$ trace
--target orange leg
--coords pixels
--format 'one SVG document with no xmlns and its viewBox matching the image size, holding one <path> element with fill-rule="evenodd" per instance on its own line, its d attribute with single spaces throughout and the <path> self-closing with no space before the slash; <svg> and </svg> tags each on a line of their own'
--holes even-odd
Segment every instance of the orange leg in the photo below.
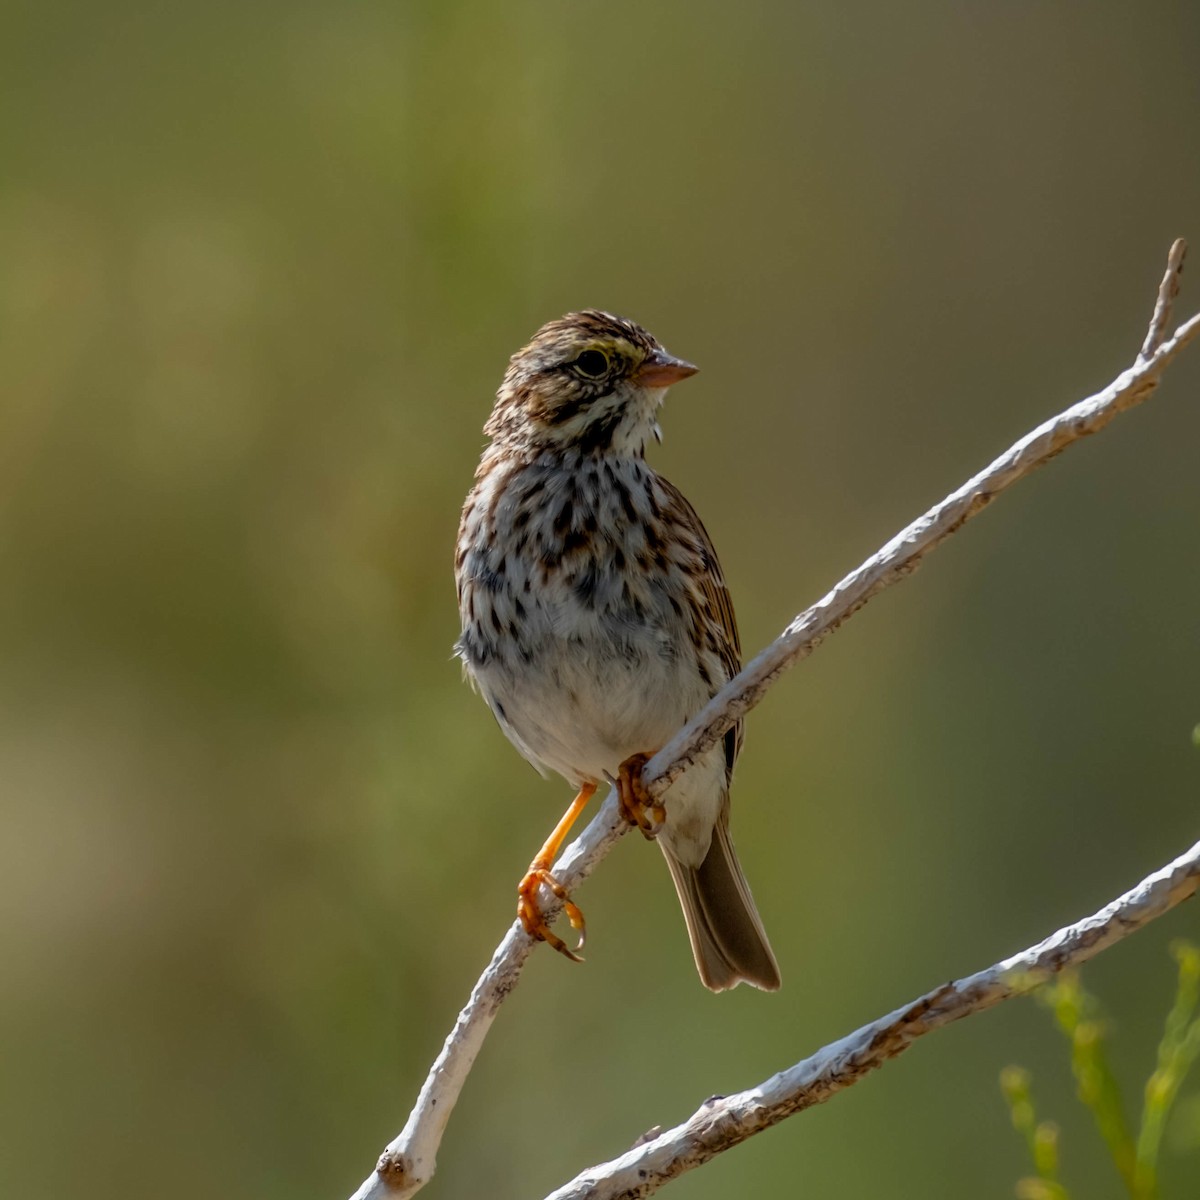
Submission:
<svg viewBox="0 0 1200 1200">
<path fill-rule="evenodd" d="M 642 752 L 631 756 L 620 765 L 617 779 L 618 797 L 622 812 L 628 821 L 639 829 L 647 839 L 654 839 L 666 816 L 665 806 L 650 795 L 642 781 L 642 771 L 651 756 Z"/>
<path fill-rule="evenodd" d="M 596 790 L 596 783 L 585 783 L 536 856 L 518 886 L 518 916 L 528 934 L 535 939 L 544 940 L 556 950 L 576 962 L 583 961 L 577 952 L 583 948 L 586 935 L 585 921 L 582 912 L 569 898 L 566 890 L 550 872 L 550 868 L 571 828 Z M 571 924 L 580 934 L 578 945 L 572 951 L 546 924 L 537 900 L 537 892 L 543 884 L 563 903 L 563 909 Z"/>
</svg>

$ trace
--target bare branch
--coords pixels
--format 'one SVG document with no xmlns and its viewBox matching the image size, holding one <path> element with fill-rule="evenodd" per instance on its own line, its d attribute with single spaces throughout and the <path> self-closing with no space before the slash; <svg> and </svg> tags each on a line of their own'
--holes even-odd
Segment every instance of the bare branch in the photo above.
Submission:
<svg viewBox="0 0 1200 1200">
<path fill-rule="evenodd" d="M 1150 397 L 1167 365 L 1200 330 L 1200 313 L 1181 326 L 1170 339 L 1163 341 L 1184 252 L 1182 240 L 1173 246 L 1141 357 L 1102 392 L 1077 403 L 1023 437 L 1005 453 L 897 535 L 808 610 L 798 615 L 775 641 L 736 676 L 647 763 L 642 777 L 650 793 L 658 796 L 702 753 L 717 742 L 735 721 L 755 706 L 782 672 L 812 652 L 819 643 L 878 592 L 914 571 L 925 556 L 1007 488 L 1078 440 L 1105 427 L 1117 415 Z M 437 1150 L 449 1116 L 501 1003 L 514 986 L 534 945 L 518 922 L 512 925 L 475 987 L 429 1073 L 405 1127 L 384 1151 L 372 1173 L 351 1200 L 400 1200 L 417 1192 L 434 1174 Z M 554 874 L 568 891 L 576 889 L 627 830 L 611 791 L 597 815 L 555 864 Z M 538 903 L 549 920 L 560 909 L 559 903 L 543 887 Z"/>
<path fill-rule="evenodd" d="M 1152 357 L 1162 344 L 1169 326 L 1173 304 L 1179 293 L 1182 272 L 1188 244 L 1180 237 L 1173 244 L 1169 252 L 1167 266 L 1159 288 L 1157 301 L 1150 325 L 1139 356 L 1139 361 L 1145 361 Z"/>
<path fill-rule="evenodd" d="M 650 1195 L 667 1182 L 784 1119 L 824 1101 L 907 1049 L 916 1039 L 947 1024 L 1027 992 L 1069 966 L 1079 965 L 1190 897 L 1200 885 L 1200 843 L 1095 914 L 1062 929 L 1031 948 L 961 980 L 944 985 L 825 1048 L 749 1090 L 705 1102 L 688 1120 L 610 1162 L 585 1171 L 545 1200 L 632 1200 Z"/>
</svg>

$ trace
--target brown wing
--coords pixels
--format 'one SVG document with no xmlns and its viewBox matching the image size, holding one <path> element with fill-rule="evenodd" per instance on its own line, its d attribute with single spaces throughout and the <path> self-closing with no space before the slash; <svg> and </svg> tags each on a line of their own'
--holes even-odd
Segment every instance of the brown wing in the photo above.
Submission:
<svg viewBox="0 0 1200 1200">
<path fill-rule="evenodd" d="M 726 672 L 726 679 L 717 682 L 713 692 L 741 670 L 741 647 L 733 604 L 713 543 L 698 514 L 681 492 L 667 480 L 659 476 L 659 481 L 669 498 L 671 507 L 668 515 L 695 537 L 699 545 L 703 561 L 699 576 L 700 590 L 706 609 L 714 615 L 716 623 L 715 633 L 719 655 Z M 739 719 L 724 736 L 727 766 L 730 775 L 744 740 L 743 720 Z"/>
</svg>

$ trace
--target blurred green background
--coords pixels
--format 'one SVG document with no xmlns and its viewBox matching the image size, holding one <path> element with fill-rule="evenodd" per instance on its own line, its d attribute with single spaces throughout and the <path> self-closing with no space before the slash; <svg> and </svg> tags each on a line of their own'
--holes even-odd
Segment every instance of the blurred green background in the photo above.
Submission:
<svg viewBox="0 0 1200 1200">
<path fill-rule="evenodd" d="M 0 42 L 0 1122 L 0 1192 L 7 1196 L 343 1197 L 357 1185 L 402 1119 L 461 1002 L 513 914 L 515 880 L 570 796 L 565 784 L 536 778 L 458 676 L 451 556 L 458 515 L 505 359 L 547 318 L 590 304 L 634 316 L 704 371 L 670 397 L 654 462 L 694 500 L 721 551 L 751 653 L 885 539 L 1034 424 L 1114 377 L 1137 353 L 1171 238 L 1197 242 L 1179 315 L 1200 307 L 1200 7 L 1171 3 L 569 3 L 116 3 L 4 4 Z M 1173 366 L 1157 399 L 1019 487 L 783 681 L 751 719 L 735 795 L 735 835 L 785 974 L 781 994 L 703 992 L 658 851 L 628 838 L 580 895 L 592 933 L 585 967 L 539 952 L 492 1034 L 449 1130 L 429 1197 L 536 1197 L 715 1093 L 744 1087 L 947 978 L 979 968 L 1099 906 L 1197 838 L 1200 699 L 1200 347 Z M 1046 1014 L 1025 1002 L 943 1031 L 858 1087 L 671 1186 L 681 1200 L 733 1196 L 1007 1197 L 1027 1166 L 995 1081 L 1010 1060 L 1032 1066 L 1043 1112 L 1063 1119 L 1065 1177 L 1084 1196 L 1120 1195 L 1098 1138 L 1074 1104 L 1064 1052 Z M 1137 1092 L 1173 988 L 1172 937 L 1200 935 L 1191 905 L 1097 961 L 1086 977 L 1116 1017 L 1115 1065 Z M 1169 1138 L 1166 1194 L 1195 1195 L 1200 1177 L 1200 1107 Z"/>
</svg>

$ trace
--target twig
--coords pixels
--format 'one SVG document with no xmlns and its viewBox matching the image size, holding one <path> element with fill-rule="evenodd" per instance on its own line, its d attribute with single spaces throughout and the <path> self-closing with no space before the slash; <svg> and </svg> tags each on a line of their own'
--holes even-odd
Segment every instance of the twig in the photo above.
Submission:
<svg viewBox="0 0 1200 1200">
<path fill-rule="evenodd" d="M 1149 360 L 1162 344 L 1169 326 L 1173 304 L 1179 293 L 1182 272 L 1188 244 L 1180 237 L 1173 244 L 1169 252 L 1166 269 L 1160 285 L 1155 310 L 1139 356 L 1139 361 Z"/>
<path fill-rule="evenodd" d="M 705 1102 L 688 1120 L 608 1163 L 587 1170 L 545 1200 L 632 1200 L 652 1194 L 663 1184 L 788 1117 L 823 1102 L 908 1048 L 916 1039 L 947 1024 L 1027 992 L 1068 966 L 1079 965 L 1190 897 L 1200 885 L 1200 841 L 1187 852 L 1096 913 L 1062 929 L 1031 948 L 961 980 L 944 985 L 847 1036 L 749 1090 Z"/>
<path fill-rule="evenodd" d="M 1172 248 L 1143 351 L 1133 366 L 1100 393 L 1081 401 L 1020 439 L 1002 456 L 897 535 L 808 610 L 798 615 L 777 639 L 734 678 L 647 763 L 642 777 L 651 795 L 659 795 L 699 756 L 716 742 L 735 721 L 756 705 L 779 674 L 801 659 L 878 592 L 912 572 L 931 550 L 989 504 L 996 495 L 1078 440 L 1105 427 L 1117 414 L 1149 398 L 1166 366 L 1200 330 L 1200 313 L 1194 316 L 1163 342 L 1185 247 L 1179 240 Z M 501 1003 L 515 985 L 534 943 L 515 922 L 480 978 L 427 1077 L 405 1127 L 383 1152 L 374 1170 L 351 1200 L 402 1200 L 418 1191 L 433 1176 L 437 1151 L 449 1116 Z M 628 829 L 611 791 L 597 815 L 555 864 L 554 873 L 568 891 L 576 889 Z M 538 902 L 549 920 L 560 906 L 544 888 Z"/>
</svg>

